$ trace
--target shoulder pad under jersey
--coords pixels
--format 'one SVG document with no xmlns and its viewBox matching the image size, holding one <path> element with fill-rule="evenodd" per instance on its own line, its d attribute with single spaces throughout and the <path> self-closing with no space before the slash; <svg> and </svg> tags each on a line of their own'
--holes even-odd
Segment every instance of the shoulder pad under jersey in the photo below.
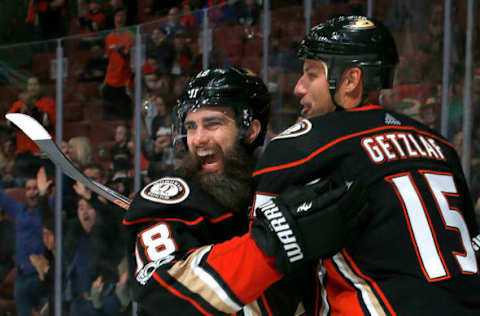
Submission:
<svg viewBox="0 0 480 316">
<path fill-rule="evenodd" d="M 199 184 L 193 181 L 178 177 L 164 177 L 150 183 L 140 190 L 135 196 L 125 216 L 125 221 L 129 222 L 145 218 L 165 217 L 182 219 L 187 220 L 196 217 L 200 215 L 215 218 L 229 212 L 201 189 Z"/>
</svg>

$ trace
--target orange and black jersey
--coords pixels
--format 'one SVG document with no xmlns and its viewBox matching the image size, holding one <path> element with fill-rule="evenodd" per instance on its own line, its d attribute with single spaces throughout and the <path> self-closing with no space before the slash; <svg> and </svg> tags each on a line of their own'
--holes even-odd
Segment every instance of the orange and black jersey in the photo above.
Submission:
<svg viewBox="0 0 480 316">
<path fill-rule="evenodd" d="M 267 147 L 254 173 L 257 206 L 292 186 L 303 185 L 319 178 L 330 177 L 338 183 L 362 180 L 368 184 L 372 211 L 369 223 L 360 240 L 324 262 L 318 278 L 323 287 L 321 315 L 478 315 L 480 311 L 480 300 L 476 289 L 480 288 L 477 259 L 470 240 L 478 234 L 471 197 L 454 147 L 436 132 L 409 118 L 378 106 L 367 106 L 345 111 L 338 111 L 308 120 L 304 119 L 274 138 Z"/>
<path fill-rule="evenodd" d="M 124 223 L 130 231 L 129 251 L 131 255 L 130 265 L 133 281 L 134 299 L 144 315 L 280 315 L 293 316 L 302 299 L 314 300 L 303 297 L 303 290 L 309 297 L 313 295 L 308 287 L 316 288 L 312 278 L 313 270 L 303 272 L 294 278 L 279 280 L 281 276 L 273 267 L 273 259 L 263 254 L 248 233 L 247 216 L 231 213 L 202 191 L 197 183 L 174 177 L 165 177 L 149 184 L 136 195 L 124 219 Z"/>
</svg>

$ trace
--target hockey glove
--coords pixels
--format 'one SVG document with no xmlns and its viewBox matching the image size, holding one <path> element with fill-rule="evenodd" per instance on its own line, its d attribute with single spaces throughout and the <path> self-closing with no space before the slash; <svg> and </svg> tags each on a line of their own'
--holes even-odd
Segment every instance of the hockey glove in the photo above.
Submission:
<svg viewBox="0 0 480 316">
<path fill-rule="evenodd" d="M 359 237 L 368 218 L 368 207 L 366 187 L 358 183 L 335 188 L 330 180 L 322 180 L 322 181 L 296 189 L 288 193 L 280 195 L 256 209 L 256 219 L 253 220 L 251 232 L 253 238 L 259 247 L 265 253 L 276 257 L 275 265 L 277 270 L 282 273 L 287 273 L 296 270 L 304 261 L 316 258 L 328 258 L 350 244 L 350 242 Z"/>
</svg>

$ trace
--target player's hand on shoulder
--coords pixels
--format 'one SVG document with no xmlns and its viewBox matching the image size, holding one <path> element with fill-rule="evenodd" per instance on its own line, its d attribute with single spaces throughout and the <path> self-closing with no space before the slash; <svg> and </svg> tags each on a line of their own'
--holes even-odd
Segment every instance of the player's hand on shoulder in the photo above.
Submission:
<svg viewBox="0 0 480 316">
<path fill-rule="evenodd" d="M 252 225 L 252 235 L 259 247 L 267 254 L 276 256 L 276 268 L 281 272 L 285 273 L 293 271 L 306 260 L 317 258 L 327 258 L 349 245 L 360 236 L 367 221 L 369 207 L 367 197 L 366 187 L 358 182 L 350 183 L 340 186 L 335 186 L 331 180 L 327 179 L 301 187 L 294 188 L 275 198 L 256 209 L 256 217 Z"/>
</svg>

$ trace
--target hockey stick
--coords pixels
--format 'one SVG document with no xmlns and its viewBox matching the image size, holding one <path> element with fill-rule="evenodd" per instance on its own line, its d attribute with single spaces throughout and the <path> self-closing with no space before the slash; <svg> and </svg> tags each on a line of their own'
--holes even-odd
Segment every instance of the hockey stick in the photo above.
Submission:
<svg viewBox="0 0 480 316">
<path fill-rule="evenodd" d="M 69 159 L 65 157 L 65 156 L 42 125 L 33 118 L 27 115 L 19 113 L 10 113 L 5 115 L 5 117 L 25 133 L 28 137 L 34 141 L 37 145 L 46 155 L 49 159 L 62 169 L 65 174 L 86 186 L 87 188 L 110 201 L 123 208 L 128 209 L 131 203 L 131 200 L 119 193 L 89 178 L 76 168 Z"/>
</svg>

